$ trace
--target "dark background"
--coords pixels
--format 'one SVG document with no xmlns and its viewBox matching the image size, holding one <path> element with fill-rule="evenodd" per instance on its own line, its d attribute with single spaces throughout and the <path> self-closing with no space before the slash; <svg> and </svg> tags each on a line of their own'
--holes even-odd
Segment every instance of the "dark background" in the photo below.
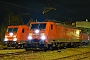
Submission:
<svg viewBox="0 0 90 60">
<path fill-rule="evenodd" d="M 44 15 L 42 14 L 42 10 L 46 7 L 52 7 L 56 9 L 57 10 L 51 10 L 46 14 L 48 18 L 52 20 L 52 19 L 59 20 L 63 22 L 63 21 L 67 22 L 70 21 L 71 18 L 71 21 L 85 21 L 85 19 L 88 19 L 89 22 L 90 18 L 90 0 L 0 0 L 0 22 L 3 23 L 4 21 L 5 16 L 6 16 L 8 11 L 10 10 L 15 14 L 23 14 L 27 13 L 31 15 L 28 16 L 31 17 L 35 20 L 37 19 L 39 21 L 44 21 L 45 19 Z M 27 15 L 23 16 L 22 16 L 24 23 L 27 23 L 29 20 L 29 18 L 25 18 L 26 16 Z"/>
</svg>

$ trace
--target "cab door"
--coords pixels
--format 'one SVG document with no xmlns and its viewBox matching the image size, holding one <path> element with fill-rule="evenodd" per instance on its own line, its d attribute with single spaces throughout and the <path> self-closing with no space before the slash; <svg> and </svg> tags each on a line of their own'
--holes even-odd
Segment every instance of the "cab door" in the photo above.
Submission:
<svg viewBox="0 0 90 60">
<path fill-rule="evenodd" d="M 22 39 L 20 40 L 25 40 L 25 28 L 22 28 L 20 38 Z"/>
<path fill-rule="evenodd" d="M 52 24 L 50 24 L 50 38 L 52 38 L 52 39 L 56 37 L 56 25 Z"/>
</svg>

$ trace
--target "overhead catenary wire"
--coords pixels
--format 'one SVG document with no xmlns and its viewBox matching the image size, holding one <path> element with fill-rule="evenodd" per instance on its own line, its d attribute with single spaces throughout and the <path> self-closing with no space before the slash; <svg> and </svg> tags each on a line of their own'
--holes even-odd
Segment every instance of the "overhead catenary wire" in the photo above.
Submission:
<svg viewBox="0 0 90 60">
<path fill-rule="evenodd" d="M 47 3 L 50 8 L 50 6 L 49 1 L 47 0 Z"/>
<path fill-rule="evenodd" d="M 4 1 L 0 1 L 1 2 L 6 4 L 6 10 L 7 8 L 7 4 L 19 7 L 26 9 L 33 10 L 31 11 L 36 11 L 42 13 L 42 11 L 37 10 L 25 7 L 15 4 L 6 2 Z M 70 17 L 65 17 L 58 15 L 48 13 L 48 14 L 59 17 L 65 18 L 69 18 Z M 50 7 L 48 0 L 47 3 L 48 1 L 48 6 Z M 51 0 L 49 0 L 49 1 L 50 1 Z"/>
<path fill-rule="evenodd" d="M 61 5 L 54 2 L 50 0 L 49 1 L 65 9 L 69 11 L 82 17 L 87 18 L 83 16 L 67 8 Z"/>
<path fill-rule="evenodd" d="M 18 5 L 6 2 L 2 1 L 0 1 L 0 2 L 4 2 L 3 3 L 15 6 L 27 9 L 40 12 L 40 11 L 33 9 L 25 7 Z"/>
</svg>

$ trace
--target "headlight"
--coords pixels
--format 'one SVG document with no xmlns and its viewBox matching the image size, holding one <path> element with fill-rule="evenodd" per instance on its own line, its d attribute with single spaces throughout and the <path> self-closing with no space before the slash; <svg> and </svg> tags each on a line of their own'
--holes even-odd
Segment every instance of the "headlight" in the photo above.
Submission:
<svg viewBox="0 0 90 60">
<path fill-rule="evenodd" d="M 28 39 L 31 40 L 32 38 L 32 36 L 28 36 Z"/>
<path fill-rule="evenodd" d="M 39 30 L 35 30 L 35 33 L 39 33 Z"/>
<path fill-rule="evenodd" d="M 13 41 L 17 41 L 17 38 L 14 38 Z"/>
<path fill-rule="evenodd" d="M 16 38 L 16 35 L 12 36 L 15 38 Z"/>
<path fill-rule="evenodd" d="M 41 40 L 45 40 L 47 38 L 45 36 L 41 36 Z"/>
<path fill-rule="evenodd" d="M 46 33 L 41 33 L 41 36 L 44 36 L 45 34 Z"/>
<path fill-rule="evenodd" d="M 32 36 L 32 33 L 29 33 L 29 36 Z"/>
<path fill-rule="evenodd" d="M 4 37 L 7 38 L 7 36 Z"/>
<path fill-rule="evenodd" d="M 5 37 L 4 41 L 8 41 L 7 37 L 6 39 Z"/>
<path fill-rule="evenodd" d="M 9 33 L 10 36 L 13 36 L 13 33 Z"/>
</svg>

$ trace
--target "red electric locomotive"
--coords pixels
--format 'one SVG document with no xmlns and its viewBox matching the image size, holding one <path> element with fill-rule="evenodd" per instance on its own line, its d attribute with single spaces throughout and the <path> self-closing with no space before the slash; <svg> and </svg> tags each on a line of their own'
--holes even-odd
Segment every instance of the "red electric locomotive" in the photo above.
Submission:
<svg viewBox="0 0 90 60">
<path fill-rule="evenodd" d="M 21 25 L 17 26 L 8 26 L 7 28 L 7 32 L 6 30 L 4 41 L 3 41 L 5 46 L 10 47 L 15 47 L 16 48 L 23 47 L 23 45 L 28 39 L 27 38 L 29 31 L 29 27 L 26 25 Z"/>
<path fill-rule="evenodd" d="M 88 45 L 90 40 L 90 35 L 88 33 L 84 32 L 82 34 L 82 45 Z"/>
<path fill-rule="evenodd" d="M 35 48 L 42 48 L 40 49 L 44 48 L 47 49 L 45 48 L 49 48 L 53 49 L 55 47 L 60 48 L 61 47 L 74 46 L 72 47 L 79 46 L 80 45 L 82 41 L 82 37 L 81 30 L 76 28 L 71 27 L 66 25 L 60 24 L 62 23 L 48 22 L 31 22 L 30 25 L 30 29 L 28 37 L 28 39 L 25 45 L 26 49 L 28 48 L 32 48 L 30 49 Z"/>
</svg>

